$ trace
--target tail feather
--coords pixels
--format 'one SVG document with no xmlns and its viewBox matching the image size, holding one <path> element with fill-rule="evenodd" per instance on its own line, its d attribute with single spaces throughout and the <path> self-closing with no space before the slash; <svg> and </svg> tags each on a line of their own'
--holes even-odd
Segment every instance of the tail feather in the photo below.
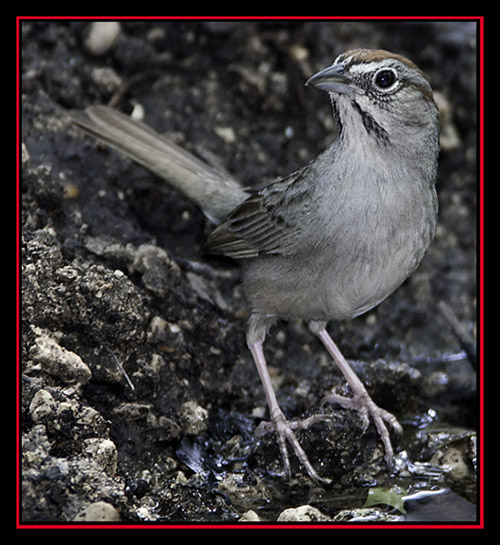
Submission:
<svg viewBox="0 0 500 545">
<path fill-rule="evenodd" d="M 82 111 L 73 111 L 68 114 L 73 122 L 92 135 L 124 153 L 166 181 L 198 205 L 212 222 L 219 223 L 235 208 L 248 197 L 244 187 L 226 173 L 210 166 L 156 132 L 145 124 L 133 120 L 127 116 L 112 108 L 104 106 L 92 106 Z"/>
</svg>

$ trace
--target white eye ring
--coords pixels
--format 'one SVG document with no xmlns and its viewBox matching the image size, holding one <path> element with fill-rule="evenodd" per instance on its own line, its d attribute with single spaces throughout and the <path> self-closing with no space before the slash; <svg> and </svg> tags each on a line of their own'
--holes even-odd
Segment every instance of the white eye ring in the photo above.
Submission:
<svg viewBox="0 0 500 545">
<path fill-rule="evenodd" d="M 395 69 L 389 68 L 381 68 L 374 74 L 373 79 L 373 85 L 379 90 L 383 92 L 388 92 L 394 90 L 398 86 L 399 82 L 399 78 L 397 73 Z"/>
</svg>

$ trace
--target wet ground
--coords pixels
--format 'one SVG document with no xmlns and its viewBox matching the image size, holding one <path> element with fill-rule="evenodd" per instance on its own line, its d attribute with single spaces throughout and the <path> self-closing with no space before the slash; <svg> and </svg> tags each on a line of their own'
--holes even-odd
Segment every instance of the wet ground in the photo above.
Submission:
<svg viewBox="0 0 500 545">
<path fill-rule="evenodd" d="M 476 327 L 476 36 L 474 23 L 391 22 L 122 22 L 117 40 L 98 51 L 89 36 L 89 22 L 22 22 L 22 413 L 22 521 L 40 523 L 86 521 L 167 523 L 312 521 L 328 523 L 476 520 L 476 429 L 478 422 L 474 351 Z M 348 47 L 383 47 L 410 57 L 428 74 L 442 109 L 442 149 L 439 174 L 440 224 L 435 241 L 419 270 L 380 307 L 351 322 L 331 325 L 330 331 L 377 403 L 396 415 L 405 429 L 402 437 L 393 437 L 397 453 L 394 467 L 388 470 L 373 426 L 362 433 L 357 416 L 340 408 L 324 408 L 333 418 L 298 434 L 318 473 L 333 480 L 330 486 L 313 485 L 294 459 L 292 481 L 285 480 L 273 436 L 255 437 L 254 428 L 267 417 L 264 395 L 243 338 L 248 312 L 234 263 L 200 255 L 200 247 L 211 229 L 199 210 L 145 170 L 89 138 L 68 123 L 64 110 L 109 102 L 126 112 L 142 107 L 146 122 L 202 157 L 219 162 L 249 186 L 292 171 L 319 153 L 335 135 L 327 96 L 303 85 L 306 79 Z M 320 401 L 331 388 L 348 395 L 344 382 L 314 338 L 300 322 L 276 326 L 266 345 L 278 398 L 286 415 L 291 419 L 318 413 Z"/>
</svg>

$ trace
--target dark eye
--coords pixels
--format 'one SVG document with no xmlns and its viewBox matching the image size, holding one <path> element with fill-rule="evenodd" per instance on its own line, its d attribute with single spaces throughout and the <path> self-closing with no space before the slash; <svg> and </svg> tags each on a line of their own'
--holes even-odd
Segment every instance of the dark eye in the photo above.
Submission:
<svg viewBox="0 0 500 545">
<path fill-rule="evenodd" d="M 393 70 L 389 69 L 383 69 L 375 74 L 374 78 L 374 82 L 377 87 L 381 89 L 388 89 L 392 87 L 396 83 L 397 79 L 397 75 Z"/>
</svg>

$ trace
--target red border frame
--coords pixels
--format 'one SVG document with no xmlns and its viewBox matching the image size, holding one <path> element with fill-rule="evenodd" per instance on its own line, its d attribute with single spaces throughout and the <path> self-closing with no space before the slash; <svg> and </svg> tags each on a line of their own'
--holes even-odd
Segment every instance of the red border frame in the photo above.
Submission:
<svg viewBox="0 0 500 545">
<path fill-rule="evenodd" d="M 285 525 L 273 524 L 208 524 L 204 523 L 180 524 L 57 524 L 25 524 L 20 521 L 20 503 L 21 499 L 20 482 L 20 429 L 19 410 L 16 410 L 16 529 L 335 529 L 484 529 L 484 390 L 484 20 L 485 16 L 324 16 L 163 16 L 39 16 L 16 16 L 16 319 L 16 409 L 20 408 L 20 297 L 21 293 L 20 278 L 20 244 L 21 240 L 20 223 L 20 111 L 20 22 L 26 20 L 107 20 L 151 20 L 155 19 L 176 20 L 190 19 L 194 20 L 213 19 L 236 20 L 419 20 L 437 21 L 442 20 L 465 20 L 478 22 L 479 65 L 478 70 L 478 140 L 479 162 L 479 326 L 479 363 L 478 368 L 479 400 L 479 446 L 478 475 L 479 519 L 477 523 L 453 524 L 349 524 L 329 525 L 289 524 Z"/>
</svg>

